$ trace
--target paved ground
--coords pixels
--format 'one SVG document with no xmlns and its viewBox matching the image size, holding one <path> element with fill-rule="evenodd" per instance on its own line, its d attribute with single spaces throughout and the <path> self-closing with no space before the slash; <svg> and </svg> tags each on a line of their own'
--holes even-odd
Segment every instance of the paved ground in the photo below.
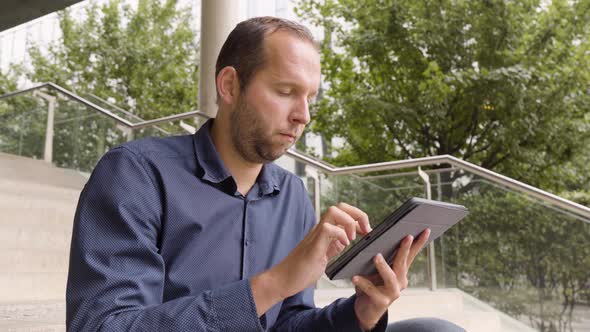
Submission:
<svg viewBox="0 0 590 332">
<path fill-rule="evenodd" d="M 0 331 L 13 332 L 61 332 L 65 331 L 65 303 L 62 301 L 45 301 L 43 302 L 20 304 L 0 304 Z"/>
</svg>

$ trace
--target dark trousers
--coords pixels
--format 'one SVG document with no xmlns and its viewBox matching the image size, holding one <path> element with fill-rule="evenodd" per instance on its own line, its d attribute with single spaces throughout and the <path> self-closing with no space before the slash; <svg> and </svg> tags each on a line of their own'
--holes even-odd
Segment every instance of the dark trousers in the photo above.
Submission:
<svg viewBox="0 0 590 332">
<path fill-rule="evenodd" d="M 410 319 L 397 322 L 388 325 L 386 332 L 465 332 L 464 329 L 450 322 L 443 320 L 435 318 L 418 318 L 414 319 Z"/>
</svg>

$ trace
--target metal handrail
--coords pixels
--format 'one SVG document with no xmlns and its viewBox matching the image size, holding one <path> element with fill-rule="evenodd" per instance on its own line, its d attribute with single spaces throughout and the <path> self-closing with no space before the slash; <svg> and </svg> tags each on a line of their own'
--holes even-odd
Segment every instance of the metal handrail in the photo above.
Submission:
<svg viewBox="0 0 590 332">
<path fill-rule="evenodd" d="M 527 194 L 544 202 L 558 207 L 576 215 L 582 216 L 586 222 L 590 222 L 590 208 L 563 198 L 540 189 L 521 182 L 460 159 L 449 155 L 435 156 L 397 161 L 385 162 L 361 165 L 345 167 L 336 167 L 326 163 L 295 150 L 291 149 L 287 153 L 292 157 L 329 175 L 338 175 L 397 170 L 421 166 L 431 166 L 443 164 L 447 164 L 470 172 L 493 182 L 501 184 L 516 191 Z"/>
<path fill-rule="evenodd" d="M 110 102 L 91 93 L 87 93 L 85 98 L 92 97 L 90 98 L 98 101 L 103 104 L 105 104 L 110 108 L 111 108 L 139 121 L 143 121 L 144 119 L 131 112 L 124 109 L 116 105 L 115 105 Z"/>
<path fill-rule="evenodd" d="M 493 182 L 498 183 L 516 191 L 529 195 L 549 204 L 560 208 L 570 213 L 583 217 L 585 221 L 590 223 L 590 208 L 505 176 L 452 156 L 448 155 L 435 156 L 397 161 L 385 162 L 344 167 L 337 167 L 308 155 L 294 149 L 289 149 L 286 154 L 303 163 L 329 175 L 336 175 L 355 174 L 380 171 L 390 171 L 425 166 L 431 166 L 445 164 L 465 170 Z M 198 116 L 207 119 L 211 118 L 205 113 L 196 110 L 155 119 L 133 123 L 81 97 L 70 91 L 52 83 L 44 83 L 27 89 L 1 95 L 0 100 L 11 97 L 45 87 L 49 87 L 113 119 L 119 123 L 132 129 L 136 129 L 153 126 L 157 124 L 191 118 Z"/>
<path fill-rule="evenodd" d="M 0 100 L 7 98 L 12 97 L 46 87 L 51 88 L 70 98 L 83 104 L 91 109 L 103 114 L 121 124 L 131 129 L 139 129 L 156 125 L 162 123 L 170 122 L 185 119 L 192 118 L 199 116 L 207 119 L 211 118 L 205 113 L 197 110 L 171 115 L 169 116 L 151 120 L 146 120 L 135 123 L 133 123 L 93 103 L 58 85 L 49 82 L 40 84 L 33 87 L 14 92 L 8 93 L 0 96 Z"/>
</svg>

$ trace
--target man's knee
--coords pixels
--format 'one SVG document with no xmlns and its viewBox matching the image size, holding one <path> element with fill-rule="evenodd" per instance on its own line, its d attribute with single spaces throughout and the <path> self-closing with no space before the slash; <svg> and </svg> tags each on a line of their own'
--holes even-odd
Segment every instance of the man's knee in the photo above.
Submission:
<svg viewBox="0 0 590 332">
<path fill-rule="evenodd" d="M 465 332 L 465 330 L 457 325 L 447 321 L 436 318 L 417 318 L 415 319 L 410 319 L 401 321 L 394 323 L 388 325 L 386 332 Z"/>
</svg>

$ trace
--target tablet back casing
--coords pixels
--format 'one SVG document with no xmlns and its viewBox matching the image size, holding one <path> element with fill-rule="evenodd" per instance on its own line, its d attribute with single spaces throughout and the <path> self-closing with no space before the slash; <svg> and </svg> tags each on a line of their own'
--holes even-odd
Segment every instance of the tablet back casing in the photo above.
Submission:
<svg viewBox="0 0 590 332">
<path fill-rule="evenodd" d="M 377 273 L 373 260 L 372 258 L 381 252 L 388 262 L 392 262 L 397 245 L 406 235 L 413 235 L 415 239 L 421 232 L 427 228 L 431 229 L 431 234 L 426 245 L 437 238 L 453 225 L 466 216 L 468 212 L 463 206 L 433 201 L 413 198 L 411 202 L 415 205 L 413 209 L 393 225 L 381 236 L 376 239 L 372 239 L 370 243 L 361 251 L 357 254 L 345 265 L 337 271 L 326 271 L 330 279 L 347 279 L 351 278 L 355 275 L 369 275 Z"/>
</svg>

